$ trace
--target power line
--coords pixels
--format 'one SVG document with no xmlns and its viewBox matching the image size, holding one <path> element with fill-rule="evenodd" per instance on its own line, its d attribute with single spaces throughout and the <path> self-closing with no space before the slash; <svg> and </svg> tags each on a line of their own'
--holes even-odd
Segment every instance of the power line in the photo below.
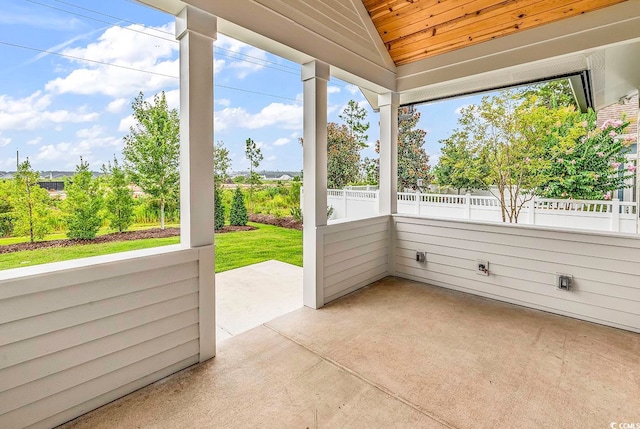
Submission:
<svg viewBox="0 0 640 429">
<path fill-rule="evenodd" d="M 70 55 L 48 50 L 31 47 L 4 41 L 0 41 L 0 44 L 12 47 L 44 53 L 72 59 L 82 61 L 113 67 L 154 75 L 176 79 L 179 79 L 179 76 L 171 75 L 152 71 L 140 69 L 123 65 L 110 63 L 102 61 L 84 58 Z M 301 101 L 294 98 L 287 97 L 240 88 L 218 84 L 214 84 L 214 87 L 216 87 L 264 96 L 297 102 Z"/>
<path fill-rule="evenodd" d="M 31 3 L 73 15 L 92 20 L 126 30 L 167 41 L 174 43 L 178 43 L 178 41 L 159 36 L 131 28 L 122 26 L 118 24 L 77 13 L 50 5 L 33 0 L 23 0 Z M 250 58 L 280 67 L 281 68 L 270 67 L 266 64 L 258 63 L 241 58 L 233 57 L 220 53 L 219 55 L 240 61 L 259 65 L 276 70 L 282 71 L 291 74 L 298 74 L 298 72 L 294 73 L 282 70 L 282 68 L 297 70 L 297 69 L 272 61 L 220 47 L 215 47 L 216 50 L 222 50 L 237 55 Z M 125 19 L 110 15 L 88 8 L 83 7 L 75 4 L 60 0 L 54 0 L 54 1 L 72 6 L 95 13 L 145 28 L 152 31 L 156 31 L 167 34 L 172 35 L 172 33 L 150 27 Z"/>
<path fill-rule="evenodd" d="M 4 41 L 0 41 L 0 44 L 13 47 L 45 53 L 62 57 L 104 65 L 145 73 L 166 77 L 178 79 L 180 77 L 161 73 L 139 69 L 123 65 L 116 64 L 85 58 L 70 55 L 44 49 L 41 49 L 22 45 Z"/>
<path fill-rule="evenodd" d="M 170 39 L 155 35 L 147 33 L 143 31 L 134 29 L 129 27 L 124 27 L 112 22 L 103 20 L 85 15 L 43 3 L 33 0 L 24 0 L 24 1 L 55 10 L 70 14 L 76 16 L 117 27 L 126 30 L 146 35 L 148 36 L 175 43 L 177 43 L 177 40 Z"/>
<path fill-rule="evenodd" d="M 125 22 L 136 25 L 140 25 L 151 30 L 166 34 L 173 36 L 174 35 L 172 32 L 161 30 L 151 27 L 145 26 L 136 22 L 127 19 L 121 18 L 111 15 L 89 8 L 85 7 L 69 2 L 61 0 L 54 0 L 52 1 L 70 6 L 83 10 L 96 14 L 118 20 L 119 21 Z"/>
</svg>

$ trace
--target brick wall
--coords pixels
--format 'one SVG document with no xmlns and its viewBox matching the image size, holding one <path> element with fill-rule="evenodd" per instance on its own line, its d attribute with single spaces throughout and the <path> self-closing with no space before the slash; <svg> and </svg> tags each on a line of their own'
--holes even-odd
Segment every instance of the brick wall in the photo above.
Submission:
<svg viewBox="0 0 640 429">
<path fill-rule="evenodd" d="M 597 124 L 599 128 L 606 120 L 613 119 L 622 119 L 624 115 L 626 121 L 630 121 L 630 125 L 626 129 L 626 135 L 629 135 L 635 138 L 637 137 L 638 124 L 637 120 L 639 107 L 639 98 L 637 94 L 624 104 L 615 103 L 597 112 Z"/>
</svg>

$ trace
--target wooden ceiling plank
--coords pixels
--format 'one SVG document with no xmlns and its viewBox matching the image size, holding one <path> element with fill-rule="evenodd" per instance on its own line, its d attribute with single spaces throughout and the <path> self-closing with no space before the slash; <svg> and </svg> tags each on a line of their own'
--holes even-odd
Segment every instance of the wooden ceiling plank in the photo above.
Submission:
<svg viewBox="0 0 640 429">
<path fill-rule="evenodd" d="M 425 19 L 391 29 L 381 32 L 381 37 L 385 43 L 389 43 L 401 39 L 405 38 L 415 33 L 427 32 L 435 30 L 438 31 L 441 27 L 445 27 L 457 22 L 474 20 L 490 12 L 500 15 L 500 11 L 507 8 L 511 9 L 524 6 L 540 0 L 486 0 L 484 1 L 474 1 L 461 6 L 456 9 L 448 10 L 440 14 L 435 15 L 431 15 Z"/>
<path fill-rule="evenodd" d="M 511 0 L 513 1 L 503 8 L 490 8 L 481 13 L 450 21 L 437 27 L 430 28 L 413 33 L 392 41 L 386 42 L 388 49 L 397 49 L 406 45 L 419 42 L 428 39 L 432 40 L 435 36 L 445 37 L 458 29 L 463 28 L 470 32 L 480 27 L 490 28 L 491 26 L 500 24 L 503 22 L 512 23 L 527 16 L 533 16 L 550 9 L 548 0 Z M 565 0 L 563 7 L 569 6 L 573 3 L 581 0 Z"/>
<path fill-rule="evenodd" d="M 495 19 L 496 25 L 489 27 L 476 23 L 473 32 L 468 29 L 461 29 L 462 34 L 458 31 L 438 39 L 431 37 L 397 49 L 389 51 L 397 65 L 405 64 L 493 39 L 520 31 L 581 14 L 622 2 L 628 0 L 576 0 L 568 4 L 545 10 L 537 14 L 514 20 L 510 19 L 503 20 Z"/>
<path fill-rule="evenodd" d="M 372 19 L 377 29 L 381 32 L 397 26 L 401 26 L 413 23 L 442 13 L 451 10 L 455 11 L 458 8 L 466 4 L 481 1 L 488 1 L 486 0 L 418 0 L 394 11 L 390 11 L 382 16 Z"/>
</svg>

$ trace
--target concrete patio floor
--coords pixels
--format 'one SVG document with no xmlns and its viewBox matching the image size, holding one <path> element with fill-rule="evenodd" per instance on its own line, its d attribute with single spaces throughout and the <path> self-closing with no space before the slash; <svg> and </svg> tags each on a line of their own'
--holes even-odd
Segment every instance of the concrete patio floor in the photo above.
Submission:
<svg viewBox="0 0 640 429">
<path fill-rule="evenodd" d="M 274 260 L 268 261 L 216 274 L 216 339 L 218 344 L 234 335 L 247 331 L 280 316 L 303 307 L 302 284 L 303 271 L 301 267 Z"/>
<path fill-rule="evenodd" d="M 317 428 L 384 428 L 393 427 L 422 428 L 609 428 L 612 422 L 640 422 L 640 335 L 396 278 L 387 278 L 316 311 L 302 308 L 223 342 L 215 359 L 193 367 L 114 402 L 67 424 L 65 428 Z"/>
</svg>

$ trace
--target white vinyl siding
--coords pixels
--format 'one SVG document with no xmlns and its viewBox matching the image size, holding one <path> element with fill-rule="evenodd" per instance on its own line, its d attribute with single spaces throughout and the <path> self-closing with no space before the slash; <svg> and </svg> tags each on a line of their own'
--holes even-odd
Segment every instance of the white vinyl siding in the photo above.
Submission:
<svg viewBox="0 0 640 429">
<path fill-rule="evenodd" d="M 390 242 L 389 235 L 390 224 L 388 216 L 374 218 L 332 225 L 322 228 L 324 247 L 324 265 L 323 270 L 325 303 L 331 301 L 389 275 L 388 263 Z"/>
<path fill-rule="evenodd" d="M 129 259 L 84 266 L 0 281 L 0 428 L 10 428 L 55 426 L 165 376 L 199 361 L 199 250 L 179 250 Z"/>
<path fill-rule="evenodd" d="M 398 276 L 440 286 L 629 330 L 640 332 L 640 240 L 631 237 L 549 230 L 534 228 L 426 219 L 407 216 L 395 216 L 395 272 Z M 556 272 L 573 275 L 573 290 L 569 292 L 558 290 L 555 285 Z M 490 276 L 486 277 L 476 274 L 477 259 L 489 261 Z M 415 261 L 415 250 L 427 251 L 427 262 L 424 266 Z"/>
</svg>

